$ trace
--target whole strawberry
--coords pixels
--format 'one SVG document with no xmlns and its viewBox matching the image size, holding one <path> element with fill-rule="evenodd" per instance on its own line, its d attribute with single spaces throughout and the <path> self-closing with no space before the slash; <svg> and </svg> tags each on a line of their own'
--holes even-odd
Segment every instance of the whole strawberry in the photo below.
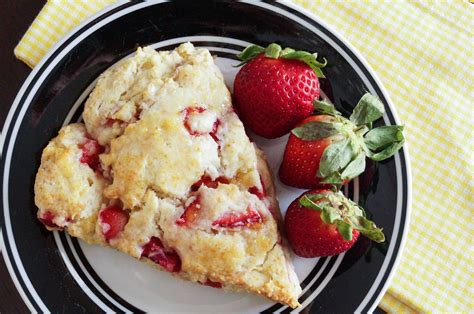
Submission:
<svg viewBox="0 0 474 314">
<path fill-rule="evenodd" d="M 366 157 L 376 161 L 380 161 L 390 157 L 398 151 L 404 143 L 403 126 L 394 125 L 388 126 L 383 126 L 369 130 L 372 122 L 380 118 L 384 113 L 384 107 L 378 98 L 367 93 L 359 101 L 349 119 L 342 116 L 335 109 L 333 105 L 322 101 L 314 101 L 314 109 L 319 115 L 310 116 L 303 120 L 290 134 L 279 171 L 279 176 L 282 182 L 288 185 L 300 188 L 308 188 L 325 187 L 329 184 L 342 185 L 362 173 L 365 169 Z"/>
<path fill-rule="evenodd" d="M 285 220 L 285 228 L 289 242 L 294 252 L 301 257 L 309 257 L 332 256 L 346 251 L 352 247 L 358 238 L 360 233 L 377 242 L 382 242 L 386 239 L 381 229 L 377 228 L 374 223 L 366 218 L 363 209 L 347 198 L 340 192 L 324 189 L 317 189 L 305 193 L 291 203 L 286 213 Z"/>
<path fill-rule="evenodd" d="M 313 100 L 318 99 L 320 91 L 318 77 L 325 77 L 320 69 L 326 65 L 326 60 L 323 64 L 316 60 L 316 55 L 303 51 L 297 51 L 287 48 L 283 50 L 276 44 L 271 44 L 266 48 L 254 45 L 248 47 L 238 56 L 245 64 L 237 74 L 234 83 L 234 89 L 235 103 L 240 116 L 246 126 L 258 135 L 268 138 L 274 138 L 279 137 L 287 133 L 300 121 L 311 114 L 313 110 Z"/>
</svg>

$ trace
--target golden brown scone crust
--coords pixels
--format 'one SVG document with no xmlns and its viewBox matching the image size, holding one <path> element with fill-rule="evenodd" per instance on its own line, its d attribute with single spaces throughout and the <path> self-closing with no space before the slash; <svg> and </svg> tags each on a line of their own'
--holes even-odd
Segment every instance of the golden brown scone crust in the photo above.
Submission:
<svg viewBox="0 0 474 314">
<path fill-rule="evenodd" d="M 35 181 L 35 198 L 39 218 L 52 218 L 52 229 L 64 228 L 67 232 L 88 242 L 110 246 L 164 270 L 160 265 L 143 256 L 145 246 L 154 238 L 160 239 L 164 250 L 179 255 L 180 267 L 173 275 L 199 283 L 220 283 L 225 290 L 244 290 L 256 293 L 296 308 L 301 289 L 283 240 L 278 229 L 278 222 L 281 218 L 272 177 L 263 153 L 250 142 L 242 124 L 232 109 L 230 96 L 221 74 L 208 51 L 185 43 L 173 51 L 157 52 L 150 48 L 139 49 L 135 56 L 122 61 L 101 75 L 97 85 L 87 101 L 84 113 L 85 125 L 75 124 L 64 127 L 43 151 L 42 162 Z M 111 239 L 105 237 L 101 213 L 111 205 L 121 207 L 128 219 L 122 230 Z M 100 155 L 100 168 L 94 170 L 81 161 L 82 146 L 88 138 L 96 140 L 105 147 Z M 191 220 L 188 212 L 193 205 L 198 208 Z M 210 186 L 203 183 L 204 178 L 213 182 Z"/>
<path fill-rule="evenodd" d="M 98 212 L 104 201 L 102 194 L 107 182 L 102 176 L 97 174 L 86 164 L 79 162 L 82 152 L 80 146 L 87 141 L 85 128 L 83 124 L 71 124 L 61 129 L 58 136 L 49 142 L 42 154 L 41 165 L 37 174 L 34 188 L 35 192 L 35 202 L 39 209 L 37 217 L 41 218 L 50 213 L 53 217 L 53 223 L 60 227 L 66 228 L 70 234 L 91 243 L 101 242 L 100 238 L 95 235 L 95 222 Z"/>
</svg>

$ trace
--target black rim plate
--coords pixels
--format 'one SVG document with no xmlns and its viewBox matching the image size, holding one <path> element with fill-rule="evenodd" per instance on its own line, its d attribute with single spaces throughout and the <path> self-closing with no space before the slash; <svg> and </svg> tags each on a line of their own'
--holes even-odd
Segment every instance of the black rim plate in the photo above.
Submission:
<svg viewBox="0 0 474 314">
<path fill-rule="evenodd" d="M 366 90 L 377 94 L 386 105 L 385 124 L 397 124 L 398 118 L 385 91 L 371 69 L 355 50 L 334 32 L 308 13 L 293 5 L 270 2 L 198 1 L 153 1 L 122 3 L 109 7 L 80 25 L 54 48 L 33 71 L 21 89 L 9 114 L 3 131 L 2 164 L 2 214 L 3 254 L 12 277 L 24 301 L 32 311 L 51 311 L 86 312 L 93 311 L 142 312 L 141 306 L 131 304 L 119 296 L 101 280 L 82 253 L 79 243 L 61 234 L 54 235 L 44 230 L 36 219 L 33 192 L 34 177 L 40 162 L 41 151 L 50 139 L 55 136 L 73 107 L 101 72 L 117 61 L 133 52 L 139 46 L 158 44 L 163 49 L 172 48 L 181 42 L 190 40 L 198 46 L 214 47 L 213 53 L 225 58 L 236 58 L 229 51 L 242 49 L 242 42 L 265 44 L 273 42 L 299 49 L 315 51 L 329 60 L 330 64 L 325 70 L 328 79 L 322 81 L 322 87 L 340 110 L 347 113 Z M 373 310 L 384 292 L 398 260 L 407 230 L 411 189 L 408 155 L 406 149 L 402 149 L 394 158 L 376 165 L 371 163 L 359 181 L 360 201 L 385 232 L 388 241 L 382 245 L 374 245 L 365 239 L 359 240 L 352 250 L 342 256 L 319 260 L 302 285 L 305 290 L 299 301 L 311 312 L 323 311 L 336 313 L 354 311 L 364 312 Z M 289 312 L 288 308 L 276 304 L 267 308 L 265 312 L 281 311 Z M 72 249 L 77 256 L 67 266 L 63 255 L 72 254 Z M 57 242 L 68 243 L 60 253 Z M 76 276 L 70 273 L 71 267 L 78 269 Z"/>
</svg>

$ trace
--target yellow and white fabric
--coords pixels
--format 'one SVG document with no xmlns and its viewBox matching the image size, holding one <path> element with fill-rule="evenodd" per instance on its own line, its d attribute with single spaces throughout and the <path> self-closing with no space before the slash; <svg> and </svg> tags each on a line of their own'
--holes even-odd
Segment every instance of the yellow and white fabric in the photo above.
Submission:
<svg viewBox="0 0 474 314">
<path fill-rule="evenodd" d="M 295 0 L 335 29 L 359 50 L 379 76 L 389 93 L 406 128 L 405 132 L 411 156 L 413 180 L 413 203 L 410 230 L 401 263 L 388 291 L 380 304 L 383 309 L 391 313 L 430 312 L 474 312 L 473 240 L 474 230 L 474 182 L 473 178 L 474 168 L 473 104 L 474 96 L 474 5 L 461 1 L 439 1 L 435 2 L 399 1 L 386 2 L 378 1 L 327 1 Z M 15 55 L 33 68 L 53 44 L 82 20 L 115 1 L 111 0 L 84 1 L 50 0 L 45 6 L 15 49 Z"/>
</svg>

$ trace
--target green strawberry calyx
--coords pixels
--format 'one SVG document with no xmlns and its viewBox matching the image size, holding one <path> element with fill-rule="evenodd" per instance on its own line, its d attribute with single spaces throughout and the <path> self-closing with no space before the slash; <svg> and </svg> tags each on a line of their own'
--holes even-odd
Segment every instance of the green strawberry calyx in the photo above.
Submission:
<svg viewBox="0 0 474 314">
<path fill-rule="evenodd" d="M 284 49 L 279 45 L 275 43 L 271 43 L 265 48 L 258 45 L 251 45 L 244 49 L 237 57 L 242 61 L 237 67 L 242 65 L 248 62 L 259 55 L 263 53 L 265 57 L 274 59 L 279 58 L 288 59 L 299 60 L 303 62 L 309 66 L 316 74 L 318 78 L 325 78 L 325 77 L 321 69 L 327 65 L 327 60 L 323 57 L 323 62 L 317 61 L 317 53 L 311 53 L 304 51 L 297 51 L 291 48 L 286 48 Z"/>
<path fill-rule="evenodd" d="M 373 221 L 369 220 L 366 216 L 364 209 L 354 202 L 344 196 L 341 191 L 336 192 L 328 190 L 329 191 L 322 191 L 316 194 L 305 194 L 299 201 L 301 206 L 321 212 L 320 216 L 322 221 L 327 224 L 335 225 L 344 240 L 348 241 L 352 240 L 352 235 L 353 229 L 358 230 L 361 234 L 378 243 L 386 241 L 381 228 L 378 228 Z"/>
<path fill-rule="evenodd" d="M 314 105 L 316 114 L 327 115 L 326 121 L 309 121 L 293 129 L 292 133 L 297 137 L 305 141 L 315 141 L 329 138 L 332 142 L 326 148 L 323 153 L 316 176 L 322 179 L 320 183 L 340 185 L 346 180 L 350 180 L 361 174 L 365 169 L 366 157 L 376 161 L 380 161 L 391 157 L 403 146 L 405 139 L 403 133 L 404 126 L 398 125 L 391 125 L 372 128 L 372 123 L 383 116 L 385 112 L 383 104 L 376 96 L 366 93 L 361 98 L 348 119 L 342 116 L 330 102 L 315 100 Z"/>
</svg>

